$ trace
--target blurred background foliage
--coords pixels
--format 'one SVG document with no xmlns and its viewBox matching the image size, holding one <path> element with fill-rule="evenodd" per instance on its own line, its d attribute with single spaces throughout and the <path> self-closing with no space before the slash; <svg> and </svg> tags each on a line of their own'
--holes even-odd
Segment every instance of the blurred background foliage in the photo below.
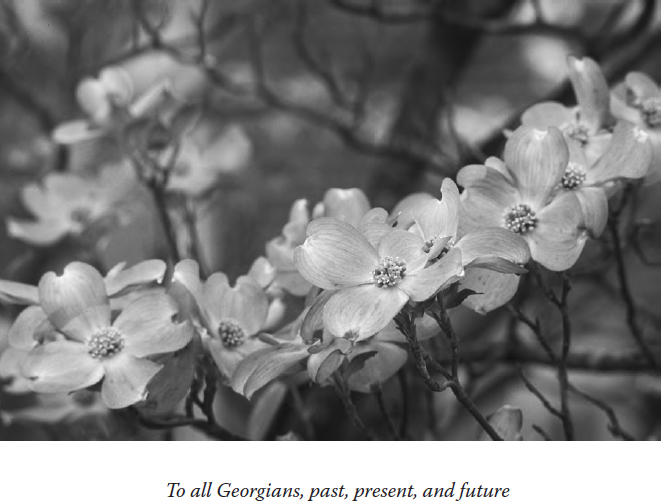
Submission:
<svg viewBox="0 0 661 501">
<path fill-rule="evenodd" d="M 599 61 L 612 84 L 634 69 L 661 79 L 658 5 L 656 1 L 602 0 L 189 0 L 3 0 L 0 9 L 0 214 L 26 215 L 17 197 L 21 187 L 53 171 L 87 171 L 117 160 L 119 153 L 110 140 L 86 142 L 69 147 L 55 145 L 49 137 L 56 124 L 82 116 L 74 95 L 80 80 L 111 64 L 127 69 L 140 92 L 162 78 L 169 78 L 177 95 L 199 105 L 210 128 L 240 125 L 252 141 L 252 160 L 240 171 L 226 175 L 204 200 L 199 222 L 202 252 L 210 270 L 222 270 L 233 279 L 246 272 L 267 241 L 280 233 L 293 202 L 302 197 L 315 204 L 329 187 L 360 187 L 375 205 L 391 209 L 400 198 L 414 191 L 438 192 L 442 178 L 454 175 L 461 166 L 501 153 L 504 129 L 517 127 L 519 111 L 535 102 L 552 99 L 571 104 L 573 98 L 566 80 L 566 54 L 586 55 Z M 0 224 L 0 272 L 2 277 L 34 283 L 43 273 L 77 259 L 91 261 L 105 270 L 120 261 L 131 263 L 163 255 L 164 241 L 152 205 L 135 197 L 132 223 L 113 230 L 93 251 L 73 238 L 40 250 L 7 237 L 5 226 Z M 270 438 L 292 431 L 305 438 L 330 439 L 360 438 L 329 388 L 290 394 L 276 383 L 255 404 L 229 392 L 218 399 L 218 414 L 230 429 Z M 384 390 L 385 405 L 401 420 L 406 420 L 409 438 L 467 439 L 476 437 L 476 429 L 450 394 L 428 394 L 412 372 L 390 382 Z M 593 272 L 589 256 L 585 260 L 586 278 L 576 283 L 572 297 L 576 349 L 615 350 L 631 347 L 618 297 L 600 293 L 615 286 L 614 277 Z M 575 384 L 611 403 L 623 425 L 638 437 L 652 437 L 658 430 L 661 387 L 656 375 L 631 372 L 572 371 Z M 525 438 L 541 438 L 530 427 L 534 422 L 556 437 L 561 426 L 523 385 L 514 363 L 485 362 L 467 365 L 466 378 L 480 407 L 493 411 L 505 402 L 523 408 Z M 50 426 L 18 424 L 0 429 L 0 438 L 162 438 L 162 434 L 133 430 L 120 412 L 100 428 L 92 415 L 90 426 L 59 426 L 54 436 Z M 501 312 L 481 317 L 463 310 L 456 315 L 466 352 L 481 353 L 504 338 L 508 320 Z M 660 273 L 629 251 L 631 282 L 642 310 L 653 325 L 659 322 Z M 603 410 L 575 397 L 577 435 L 586 439 L 612 439 Z M 554 369 L 540 364 L 524 367 L 528 378 L 553 401 L 557 392 Z M 361 415 L 385 438 L 389 433 L 374 396 L 360 395 L 356 400 Z M 647 188 L 634 217 L 656 219 L 659 212 L 658 188 Z M 220 66 L 232 85 L 219 85 L 204 68 L 206 64 Z M 647 227 L 644 242 L 653 260 L 658 244 L 658 233 Z M 0 329 L 6 329 L 16 311 L 5 307 Z M 4 397 L 3 403 L 18 409 L 24 404 Z M 176 431 L 178 438 L 196 438 L 192 432 Z M 200 54 L 200 26 L 204 34 L 204 53 Z M 546 321 L 558 330 L 557 317 Z M 242 86 L 255 92 L 232 92 Z M 263 76 L 267 85 L 254 84 Z"/>
</svg>

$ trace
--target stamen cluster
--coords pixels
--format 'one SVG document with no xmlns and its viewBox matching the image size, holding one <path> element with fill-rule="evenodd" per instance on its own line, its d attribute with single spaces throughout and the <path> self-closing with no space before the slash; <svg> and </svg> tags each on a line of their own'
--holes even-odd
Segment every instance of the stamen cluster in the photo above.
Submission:
<svg viewBox="0 0 661 501">
<path fill-rule="evenodd" d="M 233 320 L 230 319 L 221 321 L 218 330 L 218 334 L 224 346 L 228 348 L 233 348 L 242 345 L 245 341 L 246 336 L 245 331 L 241 325 Z"/>
<path fill-rule="evenodd" d="M 406 269 L 406 264 L 404 260 L 398 257 L 392 257 L 388 256 L 383 258 L 379 261 L 376 269 L 372 273 L 374 281 L 377 287 L 392 287 L 401 282 L 404 276 Z"/>
<path fill-rule="evenodd" d="M 517 204 L 504 214 L 504 227 L 515 233 L 527 233 L 536 227 L 538 220 L 535 213 L 531 208 L 531 207 L 525 204 Z"/>
<path fill-rule="evenodd" d="M 561 181 L 562 186 L 566 189 L 572 190 L 577 188 L 585 181 L 587 174 L 580 165 L 572 162 L 568 164 Z"/>
<path fill-rule="evenodd" d="M 124 339 L 118 330 L 112 327 L 108 327 L 101 330 L 94 335 L 88 342 L 88 352 L 92 358 L 108 358 L 113 356 L 122 351 L 125 344 Z"/>
</svg>

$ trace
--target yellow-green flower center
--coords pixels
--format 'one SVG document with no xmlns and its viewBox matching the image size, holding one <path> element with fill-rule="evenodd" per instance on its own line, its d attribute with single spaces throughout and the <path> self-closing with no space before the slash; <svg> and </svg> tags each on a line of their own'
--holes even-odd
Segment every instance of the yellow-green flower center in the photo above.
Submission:
<svg viewBox="0 0 661 501">
<path fill-rule="evenodd" d="M 240 346 L 245 342 L 246 334 L 244 328 L 237 322 L 231 319 L 227 319 L 220 322 L 218 329 L 218 334 L 224 346 L 228 348 L 234 348 Z"/>
<path fill-rule="evenodd" d="M 110 358 L 123 350 L 125 344 L 124 339 L 119 331 L 112 327 L 108 327 L 101 330 L 94 334 L 88 342 L 88 353 L 94 358 L 101 359 Z"/>
<path fill-rule="evenodd" d="M 379 260 L 377 267 L 372 271 L 373 280 L 377 287 L 392 287 L 401 282 L 404 277 L 406 269 L 406 264 L 404 260 L 398 257 L 392 257 L 388 256 Z"/>
<path fill-rule="evenodd" d="M 561 127 L 562 130 L 567 136 L 584 145 L 589 141 L 589 131 L 587 127 L 580 122 L 576 121 L 565 124 Z"/>
<path fill-rule="evenodd" d="M 532 230 L 536 227 L 538 220 L 534 212 L 531 207 L 525 204 L 517 204 L 504 213 L 504 227 L 515 233 L 526 233 Z"/>
<path fill-rule="evenodd" d="M 657 127 L 661 126 L 661 97 L 653 97 L 645 100 L 640 103 L 640 110 L 644 120 L 651 127 Z"/>
<path fill-rule="evenodd" d="M 567 167 L 563 175 L 561 182 L 563 187 L 566 189 L 572 190 L 577 188 L 585 181 L 586 177 L 586 173 L 582 167 L 578 164 L 570 162 Z"/>
</svg>

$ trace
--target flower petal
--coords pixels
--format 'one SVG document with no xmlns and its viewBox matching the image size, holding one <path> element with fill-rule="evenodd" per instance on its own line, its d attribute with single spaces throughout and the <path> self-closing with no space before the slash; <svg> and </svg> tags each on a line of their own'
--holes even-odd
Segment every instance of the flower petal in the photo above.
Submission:
<svg viewBox="0 0 661 501">
<path fill-rule="evenodd" d="M 378 253 L 381 258 L 390 257 L 399 257 L 405 261 L 408 274 L 418 270 L 424 266 L 428 259 L 428 255 L 423 251 L 424 243 L 421 237 L 409 231 L 395 229 L 384 236 L 380 242 L 378 249 Z"/>
<path fill-rule="evenodd" d="M 323 310 L 328 301 L 337 291 L 322 291 L 316 298 L 304 317 L 300 327 L 300 334 L 303 340 L 310 343 L 315 338 L 315 334 L 323 330 Z"/>
<path fill-rule="evenodd" d="M 187 321 L 178 323 L 173 319 L 178 313 L 177 304 L 164 292 L 157 293 L 147 293 L 128 305 L 120 314 L 113 325 L 120 332 L 124 339 L 126 353 L 138 357 L 143 357 L 151 355 L 176 351 L 186 346 L 193 336 L 193 330 L 191 324 Z"/>
<path fill-rule="evenodd" d="M 454 248 L 435 263 L 428 267 L 406 275 L 403 280 L 398 286 L 402 290 L 408 294 L 413 301 L 424 301 L 433 295 L 440 289 L 456 281 L 464 275 L 461 253 L 459 249 Z"/>
<path fill-rule="evenodd" d="M 630 105 L 628 101 L 628 95 L 631 91 L 626 84 L 623 82 L 613 87 L 615 88 L 611 91 L 610 102 L 610 106 L 613 116 L 619 119 L 626 120 L 636 125 L 643 126 L 645 122 L 643 117 L 639 110 Z"/>
<path fill-rule="evenodd" d="M 77 342 L 67 341 L 55 341 L 33 348 L 26 357 L 22 366 L 23 375 L 31 381 L 30 385 L 33 391 L 48 393 L 67 392 L 88 387 L 98 382 L 104 375 L 103 365 L 96 359 L 92 358 L 88 353 L 86 345 Z"/>
<path fill-rule="evenodd" d="M 649 171 L 644 180 L 644 186 L 648 186 L 661 181 L 661 130 L 657 129 L 650 129 L 646 131 L 649 135 L 652 148 L 653 155 Z"/>
<path fill-rule="evenodd" d="M 544 102 L 533 105 L 522 114 L 521 119 L 522 125 L 533 128 L 543 130 L 550 126 L 554 126 L 559 128 L 563 125 L 574 121 L 575 117 L 574 112 L 570 109 L 556 102 Z"/>
<path fill-rule="evenodd" d="M 407 302 L 409 298 L 407 294 L 397 287 L 379 288 L 372 284 L 367 284 L 341 290 L 335 293 L 328 301 L 323 311 L 324 324 L 330 333 L 338 337 L 346 337 L 355 341 L 360 341 L 366 339 L 375 334 L 388 324 Z"/>
<path fill-rule="evenodd" d="M 372 272 L 379 258 L 374 248 L 364 236 L 355 228 L 348 223 L 332 218 L 323 217 L 314 220 L 308 225 L 307 232 L 308 237 L 303 245 L 296 248 L 294 255 L 294 263 L 302 276 L 315 285 L 325 289 L 362 284 L 372 282 Z"/>
<path fill-rule="evenodd" d="M 207 343 L 207 347 L 216 365 L 225 378 L 229 379 L 233 377 L 235 371 L 239 364 L 251 354 L 272 346 L 253 337 L 248 339 L 241 346 L 230 348 L 225 347 L 221 341 L 216 339 L 210 339 Z"/>
<path fill-rule="evenodd" d="M 253 279 L 247 276 L 239 277 L 235 286 L 222 291 L 223 285 L 216 286 L 211 279 L 213 275 L 207 282 L 205 289 L 209 299 L 217 297 L 219 301 L 214 304 L 207 300 L 207 309 L 216 308 L 213 314 L 221 319 L 233 319 L 239 322 L 249 336 L 256 334 L 264 326 L 268 313 L 269 303 L 266 294 Z M 220 288 L 220 294 L 215 293 Z"/>
<path fill-rule="evenodd" d="M 292 345 L 285 344 L 275 347 L 271 347 L 252 353 L 245 358 L 241 362 L 232 373 L 232 388 L 250 399 L 255 392 L 303 360 L 308 358 L 309 354 L 305 345 Z"/>
<path fill-rule="evenodd" d="M 127 269 L 115 269 L 115 273 L 109 273 L 104 279 L 108 296 L 113 296 L 119 294 L 129 287 L 154 283 L 161 283 L 164 277 L 167 267 L 164 261 L 156 259 L 141 262 Z"/>
<path fill-rule="evenodd" d="M 524 203 L 531 205 L 535 209 L 539 209 L 546 204 L 553 190 L 561 180 L 569 160 L 569 152 L 561 132 L 556 127 L 550 127 L 544 131 L 521 126 L 513 134 L 507 142 L 505 148 L 504 157 L 505 163 L 512 173 L 517 183 L 517 187 L 523 198 Z"/>
<path fill-rule="evenodd" d="M 191 294 L 198 304 L 203 302 L 204 298 L 203 289 L 203 285 L 199 275 L 199 265 L 191 259 L 185 259 L 176 264 L 173 273 L 172 281 L 180 283 Z"/>
<path fill-rule="evenodd" d="M 98 138 L 109 132 L 105 129 L 97 126 L 88 120 L 75 120 L 63 123 L 57 126 L 52 133 L 52 139 L 55 143 L 65 145 L 70 145 L 89 140 Z"/>
<path fill-rule="evenodd" d="M 54 272 L 46 273 L 39 282 L 39 292 L 40 302 L 49 319 L 54 326 L 71 338 L 80 341 L 85 341 L 97 330 L 110 326 L 110 310 L 109 301 L 101 274 L 92 266 L 79 262 L 73 262 L 66 266 L 61 276 L 57 276 Z"/>
<path fill-rule="evenodd" d="M 461 196 L 460 219 L 459 236 L 479 228 L 486 227 L 499 227 L 503 225 L 505 211 L 520 202 L 521 197 L 518 191 L 506 177 L 496 169 L 483 165 L 471 165 L 461 169 L 458 175 L 458 183 L 465 188 Z"/>
<path fill-rule="evenodd" d="M 397 228 L 402 229 L 408 229 L 414 222 L 412 210 L 422 202 L 435 199 L 431 194 L 425 193 L 415 193 L 404 198 L 399 202 L 395 206 L 391 213 L 391 217 L 397 219 Z"/>
<path fill-rule="evenodd" d="M 12 281 L 0 279 L 0 300 L 13 304 L 20 305 L 35 305 L 39 303 L 38 292 L 38 288 L 34 286 Z"/>
<path fill-rule="evenodd" d="M 98 79 L 86 78 L 81 81 L 76 90 L 76 97 L 79 104 L 83 111 L 95 121 L 100 122 L 107 120 L 112 112 L 112 107 L 108 100 L 107 92 L 105 87 Z"/>
<path fill-rule="evenodd" d="M 382 237 L 393 230 L 392 225 L 387 222 L 388 218 L 388 214 L 383 208 L 374 208 L 367 212 L 358 226 L 358 229 L 374 248 L 376 249 Z"/>
<path fill-rule="evenodd" d="M 146 359 L 134 357 L 126 353 L 121 353 L 104 361 L 103 365 L 105 372 L 105 377 L 102 384 L 101 394 L 104 402 L 109 408 L 115 409 L 124 408 L 143 400 L 147 395 L 147 385 L 161 369 L 161 365 Z"/>
<path fill-rule="evenodd" d="M 656 83 L 647 75 L 641 72 L 631 72 L 626 75 L 625 82 L 626 86 L 632 91 L 637 98 L 644 99 L 659 97 L 659 89 Z"/>
<path fill-rule="evenodd" d="M 316 353 L 311 354 L 308 359 L 307 365 L 308 375 L 312 381 L 319 384 L 324 382 L 329 377 L 339 368 L 345 359 L 345 355 L 342 350 L 335 342 L 331 342 L 327 347 Z M 332 339 L 342 340 L 342 338 L 334 338 Z"/>
<path fill-rule="evenodd" d="M 131 78 L 127 71 L 120 67 L 111 66 L 102 70 L 99 75 L 98 81 L 103 87 L 106 93 L 111 95 L 112 99 L 116 100 L 116 104 L 123 106 L 128 105 L 133 95 L 133 83 Z"/>
<path fill-rule="evenodd" d="M 440 201 L 434 199 L 422 202 L 415 208 L 412 211 L 413 216 L 423 233 L 425 239 L 441 236 L 442 237 L 449 236 L 456 239 L 459 216 L 460 196 L 456 185 L 451 179 L 445 178 L 441 188 L 442 197 Z"/>
<path fill-rule="evenodd" d="M 492 270 L 477 268 L 466 269 L 465 277 L 460 281 L 460 290 L 467 289 L 473 290 L 479 294 L 469 296 L 462 304 L 472 309 L 478 313 L 485 314 L 507 303 L 514 295 L 518 289 L 519 281 L 519 276 L 512 274 L 503 274 Z"/>
<path fill-rule="evenodd" d="M 587 172 L 586 183 L 591 184 L 602 184 L 615 179 L 622 178 L 637 179 L 647 175 L 652 159 L 652 147 L 649 133 L 625 121 L 619 121 L 615 128 L 609 145 L 607 149 L 593 167 Z"/>
<path fill-rule="evenodd" d="M 357 188 L 346 189 L 332 188 L 326 192 L 323 200 L 324 212 L 324 216 L 329 217 L 333 217 L 347 222 L 357 228 L 363 217 L 370 209 L 370 203 L 363 191 Z"/>
<path fill-rule="evenodd" d="M 600 67 L 595 61 L 587 57 L 580 59 L 570 55 L 567 60 L 569 75 L 577 100 L 580 110 L 580 120 L 590 127 L 591 132 L 595 132 L 607 125 L 610 119 L 610 96 L 608 84 Z"/>
<path fill-rule="evenodd" d="M 582 219 L 581 204 L 574 193 L 567 192 L 558 196 L 546 207 L 538 213 L 538 226 L 526 235 L 533 259 L 552 271 L 563 271 L 573 266 L 583 249 L 587 236 L 581 229 L 583 224 Z"/>
<path fill-rule="evenodd" d="M 468 266 L 476 259 L 490 257 L 498 257 L 519 265 L 527 263 L 530 258 L 530 251 L 527 242 L 520 236 L 506 229 L 493 227 L 479 229 L 467 234 L 456 243 L 456 247 L 460 249 L 461 253 L 463 266 Z"/>
<path fill-rule="evenodd" d="M 586 187 L 576 191 L 575 193 L 580 203 L 584 219 L 584 225 L 592 237 L 596 238 L 599 237 L 605 228 L 609 214 L 608 209 L 608 201 L 606 193 L 601 187 Z"/>
<path fill-rule="evenodd" d="M 38 246 L 46 246 L 51 245 L 59 241 L 70 232 L 72 228 L 65 219 L 41 220 L 34 222 L 21 220 L 9 217 L 7 219 L 7 233 L 13 238 Z"/>
<path fill-rule="evenodd" d="M 48 319 L 43 309 L 39 306 L 30 306 L 20 313 L 12 325 L 7 335 L 9 343 L 12 347 L 23 350 L 28 351 L 47 338 L 53 338 L 55 335 L 55 329 Z"/>
</svg>

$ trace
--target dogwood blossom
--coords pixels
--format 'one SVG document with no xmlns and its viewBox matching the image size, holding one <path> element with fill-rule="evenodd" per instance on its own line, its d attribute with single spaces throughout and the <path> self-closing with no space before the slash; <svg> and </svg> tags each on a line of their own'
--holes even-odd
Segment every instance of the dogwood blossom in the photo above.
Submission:
<svg viewBox="0 0 661 501">
<path fill-rule="evenodd" d="M 394 229 L 386 234 L 374 245 L 357 229 L 347 222 L 332 218 L 323 217 L 314 220 L 307 226 L 307 237 L 303 245 L 296 248 L 294 255 L 294 263 L 301 274 L 313 284 L 321 288 L 336 291 L 325 305 L 323 313 L 324 325 L 334 335 L 356 341 L 367 339 L 385 327 L 409 300 L 424 301 L 441 289 L 463 276 L 460 249 L 453 249 L 435 263 L 426 268 L 428 257 L 424 250 L 424 242 L 420 236 L 401 229 Z"/>
<path fill-rule="evenodd" d="M 88 77 L 82 80 L 76 89 L 76 97 L 79 105 L 86 115 L 87 119 L 73 120 L 59 125 L 53 132 L 53 141 L 62 144 L 72 144 L 101 137 L 111 132 L 116 124 L 129 122 L 146 115 L 166 101 L 171 92 L 169 82 L 165 81 L 156 83 L 139 96 L 135 97 L 133 83 L 128 73 L 120 67 L 111 66 L 102 70 L 97 78 Z"/>
<path fill-rule="evenodd" d="M 182 285 L 193 298 L 201 325 L 204 329 L 202 339 L 222 374 L 229 379 L 240 361 L 251 353 L 265 346 L 256 336 L 263 328 L 267 319 L 269 304 L 267 295 L 251 277 L 247 276 L 238 277 L 235 287 L 230 286 L 227 276 L 221 272 L 213 273 L 204 283 L 200 278 L 198 264 L 191 260 L 183 260 L 176 265 L 173 276 L 173 283 Z"/>
<path fill-rule="evenodd" d="M 222 176 L 232 175 L 237 173 L 247 165 L 252 155 L 252 143 L 243 129 L 237 126 L 231 126 L 219 133 L 209 126 L 198 126 L 195 130 L 182 137 L 176 160 L 168 178 L 167 190 L 181 192 L 194 197 L 200 197 L 216 186 Z"/>
<path fill-rule="evenodd" d="M 9 217 L 7 221 L 8 235 L 35 245 L 52 245 L 68 235 L 79 235 L 96 223 L 121 213 L 118 209 L 118 204 L 129 195 L 135 185 L 135 178 L 131 167 L 124 163 L 105 167 L 97 176 L 87 176 L 55 172 L 50 173 L 39 183 L 30 183 L 21 190 L 20 195 L 24 205 L 37 220 L 32 221 Z"/>
<path fill-rule="evenodd" d="M 406 222 L 410 225 L 408 230 L 421 236 L 424 242 L 424 249 L 431 261 L 452 248 L 460 248 L 466 274 L 461 282 L 463 286 L 480 294 L 469 297 L 465 304 L 480 312 L 484 313 L 509 301 L 515 292 L 518 285 L 518 278 L 508 276 L 496 281 L 499 286 L 493 289 L 484 280 L 492 271 L 498 274 L 520 274 L 526 271 L 519 266 L 528 262 L 530 255 L 528 245 L 522 237 L 501 227 L 492 227 L 474 228 L 466 232 L 459 228 L 460 197 L 456 184 L 447 177 L 442 183 L 440 200 L 432 197 L 424 197 L 419 194 L 411 195 L 411 200 L 398 208 L 400 216 L 397 227 L 406 228 Z"/>
<path fill-rule="evenodd" d="M 583 149 L 589 164 L 593 163 L 602 156 L 611 139 L 611 135 L 608 129 L 612 122 L 609 103 L 609 90 L 607 82 L 598 64 L 590 58 L 581 59 L 568 55 L 567 62 L 569 76 L 578 104 L 574 107 L 568 107 L 556 102 L 545 102 L 534 105 L 524 112 L 521 118 L 521 123 L 525 126 L 543 130 L 550 126 L 559 128 L 567 140 L 574 142 Z"/>
<path fill-rule="evenodd" d="M 649 134 L 653 153 L 650 170 L 645 183 L 650 184 L 661 180 L 661 91 L 656 83 L 646 74 L 638 72 L 628 73 L 623 82 L 615 87 L 611 93 L 611 106 L 613 115 L 636 125 Z"/>
<path fill-rule="evenodd" d="M 545 131 L 520 126 L 510 138 L 505 147 L 504 162 L 494 158 L 488 159 L 485 165 L 471 165 L 463 168 L 458 175 L 458 183 L 465 188 L 461 198 L 462 221 L 467 233 L 479 228 L 498 227 L 505 228 L 525 238 L 530 248 L 532 259 L 553 271 L 566 270 L 576 262 L 584 246 L 588 234 L 579 199 L 573 191 L 557 191 L 569 163 L 569 151 L 561 133 L 556 127 L 550 127 Z M 594 220 L 601 220 L 601 215 Z"/>
<path fill-rule="evenodd" d="M 284 227 L 281 236 L 271 240 L 266 245 L 266 256 L 276 270 L 276 274 L 272 288 L 280 288 L 295 296 L 305 296 L 310 290 L 311 284 L 300 275 L 293 263 L 294 249 L 305 241 L 306 233 L 306 228 L 311 219 L 326 216 L 343 220 L 356 227 L 360 225 L 363 218 L 370 209 L 370 204 L 362 190 L 355 188 L 346 189 L 332 188 L 327 190 L 322 201 L 316 204 L 311 215 L 308 206 L 307 200 L 301 199 L 294 202 L 290 211 L 289 221 Z"/>
<path fill-rule="evenodd" d="M 153 355 L 179 350 L 188 344 L 192 335 L 191 325 L 187 321 L 179 322 L 174 320 L 179 311 L 173 300 L 162 291 L 146 293 L 125 307 L 114 320 L 103 278 L 96 269 L 83 263 L 75 262 L 68 265 L 60 277 L 50 271 L 39 282 L 39 300 L 46 318 L 39 325 L 47 337 L 29 351 L 22 365 L 22 374 L 30 380 L 30 386 L 34 391 L 49 393 L 67 392 L 89 387 L 101 382 L 101 395 L 106 405 L 111 408 L 126 407 L 142 400 L 146 395 L 146 386 L 162 366 L 146 358 Z M 35 334 L 26 326 L 18 336 L 35 340 Z"/>
</svg>

